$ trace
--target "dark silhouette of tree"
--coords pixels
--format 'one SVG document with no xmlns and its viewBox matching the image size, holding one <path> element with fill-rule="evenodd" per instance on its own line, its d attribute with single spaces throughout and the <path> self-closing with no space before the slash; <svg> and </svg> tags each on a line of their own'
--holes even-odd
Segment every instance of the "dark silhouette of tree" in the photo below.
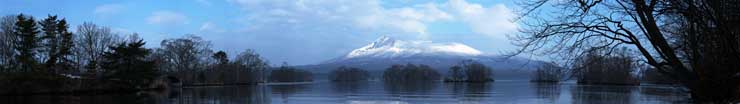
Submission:
<svg viewBox="0 0 740 104">
<path fill-rule="evenodd" d="M 38 64 L 35 58 L 38 46 L 38 39 L 37 35 L 39 32 L 38 28 L 33 17 L 28 17 L 20 13 L 16 18 L 18 19 L 15 25 L 16 25 L 15 32 L 20 38 L 16 46 L 15 50 L 19 53 L 16 58 L 20 66 L 20 70 L 24 72 L 33 72 L 37 71 L 36 65 Z"/>
<path fill-rule="evenodd" d="M 447 82 L 484 82 L 493 81 L 493 74 L 492 69 L 476 61 L 470 60 L 462 60 L 459 65 L 452 66 L 450 69 L 450 72 L 448 76 L 445 80 Z"/>
<path fill-rule="evenodd" d="M 338 68 L 329 73 L 329 80 L 337 82 L 352 81 L 364 81 L 369 79 L 370 75 L 368 71 L 358 68 L 342 66 Z"/>
<path fill-rule="evenodd" d="M 451 67 L 450 68 L 450 69 L 448 73 L 449 74 L 447 78 L 446 77 L 445 81 L 460 81 L 464 80 L 465 77 L 464 72 L 464 71 L 461 66 L 456 65 Z"/>
<path fill-rule="evenodd" d="M 669 77 L 663 74 L 659 74 L 661 73 L 656 70 L 658 69 L 652 68 L 647 68 L 641 71 L 642 77 L 641 77 L 643 82 L 651 83 L 656 84 L 677 84 L 677 82 Z"/>
<path fill-rule="evenodd" d="M 492 69 L 486 66 L 481 63 L 477 62 L 478 61 L 466 60 L 468 61 L 464 61 L 460 64 L 462 65 L 464 70 L 465 70 L 466 80 L 466 81 L 471 82 L 482 82 L 493 81 L 493 73 Z"/>
<path fill-rule="evenodd" d="M 176 73 L 177 76 L 184 79 L 184 83 L 194 83 L 197 78 L 197 73 L 206 69 L 208 60 L 212 54 L 212 50 L 210 49 L 211 43 L 208 41 L 202 40 L 202 38 L 194 35 L 188 35 L 183 38 L 167 39 L 163 40 L 160 45 L 161 50 L 164 59 L 166 60 L 162 64 L 165 71 L 173 73 Z"/>
<path fill-rule="evenodd" d="M 536 82 L 557 82 L 562 81 L 566 73 L 566 69 L 557 65 L 555 62 L 547 62 L 549 63 L 544 63 L 544 64 L 540 66 L 533 72 L 531 81 Z"/>
<path fill-rule="evenodd" d="M 678 81 L 690 90 L 692 98 L 697 102 L 731 103 L 740 101 L 740 70 L 736 70 L 740 67 L 740 57 L 739 16 L 740 2 L 735 0 L 617 0 L 613 1 L 601 0 L 568 0 L 564 1 L 550 0 L 529 0 L 521 3 L 523 8 L 521 21 L 526 27 L 522 29 L 524 34 L 519 35 L 514 38 L 522 48 L 518 53 L 524 52 L 545 55 L 559 53 L 565 57 L 582 56 L 594 48 L 611 50 L 626 46 L 637 50 L 641 56 L 642 61 L 654 67 L 658 72 Z M 543 9 L 549 6 L 554 8 Z M 555 9 L 559 12 L 551 12 Z"/>
<path fill-rule="evenodd" d="M 17 20 L 16 16 L 14 15 L 10 15 L 6 16 L 3 16 L 0 20 L 0 50 L 0 63 L 0 73 L 4 73 L 11 72 L 11 69 L 15 69 L 14 66 L 18 66 L 15 64 L 15 57 L 17 53 L 14 50 L 16 46 L 18 41 L 18 37 L 15 33 L 15 24 Z"/>
<path fill-rule="evenodd" d="M 422 64 L 421 65 L 409 64 L 411 63 L 404 65 L 393 65 L 385 70 L 383 76 L 383 80 L 386 82 L 396 83 L 400 83 L 418 81 L 427 81 L 440 80 L 441 76 L 440 74 L 430 67 Z"/>
<path fill-rule="evenodd" d="M 623 53 L 623 50 L 615 54 L 617 55 L 604 55 L 598 51 L 594 51 L 584 56 L 579 58 L 575 64 L 574 68 L 573 73 L 577 78 L 578 84 L 608 84 L 631 85 L 635 85 L 640 84 L 636 77 L 632 74 L 635 68 L 635 63 L 631 57 L 627 56 L 627 53 Z"/>
<path fill-rule="evenodd" d="M 312 81 L 312 73 L 307 71 L 288 66 L 285 62 L 282 66 L 275 70 L 272 70 L 270 74 L 270 81 L 277 82 L 299 82 Z"/>
<path fill-rule="evenodd" d="M 45 19 L 37 23 L 41 25 L 41 29 L 43 34 L 40 39 L 42 46 L 43 51 L 46 52 L 46 56 L 45 67 L 51 74 L 59 74 L 58 70 L 59 71 L 72 69 L 68 67 L 71 67 L 70 63 L 66 56 L 71 55 L 70 49 L 72 46 L 73 42 L 71 39 L 73 34 L 67 31 L 68 25 L 65 19 L 59 20 L 56 15 L 52 16 L 50 15 Z M 63 61 L 66 62 L 61 65 L 58 64 Z"/>
<path fill-rule="evenodd" d="M 111 31 L 111 29 L 107 27 L 97 25 L 89 22 L 86 22 L 77 26 L 77 27 L 75 40 L 77 41 L 74 49 L 76 49 L 76 61 L 81 64 L 75 65 L 78 67 L 84 67 L 86 70 L 85 74 L 89 77 L 98 77 L 98 73 L 101 72 L 99 65 L 101 59 L 104 52 L 109 50 L 108 46 L 116 45 L 119 41 L 119 37 Z"/>
<path fill-rule="evenodd" d="M 111 46 L 109 51 L 104 53 L 103 58 L 104 59 L 101 65 L 102 68 L 105 69 L 105 78 L 113 80 L 120 80 L 124 81 L 129 82 L 135 86 L 143 86 L 149 84 L 151 80 L 158 76 L 158 74 L 154 67 L 155 67 L 154 62 L 145 59 L 147 55 L 149 55 L 150 50 L 142 47 L 146 43 L 141 40 L 132 43 L 124 42 L 119 44 L 115 46 Z"/>
<path fill-rule="evenodd" d="M 226 53 L 222 51 L 217 51 L 219 52 L 214 53 L 212 57 L 213 58 L 216 60 L 217 60 L 217 64 L 228 64 L 229 62 L 228 57 Z"/>
</svg>

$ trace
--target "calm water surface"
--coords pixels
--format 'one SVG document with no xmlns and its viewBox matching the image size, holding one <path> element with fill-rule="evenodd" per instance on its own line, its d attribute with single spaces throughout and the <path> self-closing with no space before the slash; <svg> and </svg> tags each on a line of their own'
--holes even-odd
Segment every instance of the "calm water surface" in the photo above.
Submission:
<svg viewBox="0 0 740 104">
<path fill-rule="evenodd" d="M 689 101 L 687 95 L 681 88 L 664 85 L 618 86 L 581 85 L 570 82 L 558 84 L 538 84 L 525 81 L 498 80 L 494 83 L 482 84 L 448 83 L 420 83 L 388 84 L 376 81 L 345 83 L 319 82 L 304 84 L 276 84 L 245 86 L 184 88 L 179 90 L 156 92 L 147 92 L 131 94 L 102 95 L 92 96 L 10 96 L 0 97 L 0 103 L 6 104 L 25 103 L 37 104 L 56 103 L 85 104 L 106 104 L 110 103 L 129 104 L 467 104 L 512 103 L 520 104 L 545 103 L 561 103 L 565 104 L 576 103 L 592 104 L 629 103 L 655 104 L 668 103 L 685 103 Z"/>
</svg>

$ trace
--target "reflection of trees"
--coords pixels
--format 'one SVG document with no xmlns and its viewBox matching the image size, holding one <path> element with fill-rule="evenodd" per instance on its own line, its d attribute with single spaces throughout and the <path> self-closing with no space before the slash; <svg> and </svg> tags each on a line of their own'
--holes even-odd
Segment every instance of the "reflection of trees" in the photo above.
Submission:
<svg viewBox="0 0 740 104">
<path fill-rule="evenodd" d="M 172 91 L 168 94 L 158 94 L 158 96 L 168 96 L 166 97 L 155 97 L 158 98 L 158 102 L 164 104 L 177 104 L 200 103 L 206 103 L 235 104 L 240 104 L 245 103 L 249 104 L 256 103 L 269 103 L 269 97 L 266 93 L 263 86 L 236 86 L 234 87 L 214 87 L 202 88 L 184 89 L 181 91 Z"/>
<path fill-rule="evenodd" d="M 358 90 L 361 89 L 365 88 L 368 84 L 368 82 L 366 81 L 354 81 L 350 82 L 332 82 L 331 85 L 333 86 L 331 86 L 334 91 L 339 93 L 342 94 L 346 94 L 357 93 Z"/>
<path fill-rule="evenodd" d="M 671 87 L 665 86 L 667 87 L 651 86 L 645 86 L 640 88 L 640 92 L 643 96 L 644 99 L 651 99 L 673 103 L 689 102 L 687 101 L 691 99 L 687 95 L 686 97 L 686 92 L 679 90 L 679 87 Z"/>
<path fill-rule="evenodd" d="M 288 103 L 287 100 L 288 102 L 287 98 L 296 93 L 299 92 L 303 91 L 309 88 L 309 86 L 307 85 L 302 84 L 299 84 L 295 85 L 274 85 L 270 86 L 272 94 L 279 94 L 281 99 L 282 99 L 284 104 Z"/>
<path fill-rule="evenodd" d="M 637 87 L 631 86 L 610 86 L 592 85 L 594 86 L 588 85 L 576 85 L 571 88 L 572 98 L 574 103 L 579 104 L 594 104 L 617 103 L 630 103 L 634 102 L 632 98 L 632 91 Z"/>
<path fill-rule="evenodd" d="M 302 84 L 299 84 L 295 85 L 271 85 L 270 87 L 272 92 L 278 94 L 291 95 L 301 91 L 303 91 L 309 88 L 309 86 L 307 85 Z"/>
<path fill-rule="evenodd" d="M 438 82 L 434 81 L 410 81 L 400 82 L 388 81 L 384 81 L 384 87 L 386 91 L 392 94 L 402 94 L 407 93 L 418 94 L 422 94 L 427 93 L 435 87 L 436 87 Z"/>
<path fill-rule="evenodd" d="M 543 99 L 547 100 L 545 101 L 553 102 L 558 99 L 561 92 L 560 91 L 560 85 L 557 83 L 531 83 L 531 87 L 535 92 L 538 98 Z"/>
<path fill-rule="evenodd" d="M 461 100 L 468 101 L 477 101 L 490 96 L 491 87 L 493 87 L 494 86 L 490 83 L 445 83 L 444 86 L 450 90 L 455 96 L 461 97 Z"/>
<path fill-rule="evenodd" d="M 463 96 L 465 100 L 473 100 L 483 98 L 490 96 L 489 90 L 490 92 L 491 90 L 491 83 L 465 83 L 465 92 L 464 96 Z"/>
</svg>

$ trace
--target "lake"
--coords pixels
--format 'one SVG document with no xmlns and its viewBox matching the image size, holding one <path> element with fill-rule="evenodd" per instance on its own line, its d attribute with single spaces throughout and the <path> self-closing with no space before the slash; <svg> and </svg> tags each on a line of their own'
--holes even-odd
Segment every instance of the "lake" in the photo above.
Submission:
<svg viewBox="0 0 740 104">
<path fill-rule="evenodd" d="M 8 96 L 0 97 L 0 103 L 7 104 L 23 103 L 28 104 L 45 104 L 50 103 L 73 104 L 202 104 L 478 104 L 501 103 L 529 104 L 538 103 L 556 103 L 569 104 L 573 103 L 596 104 L 622 104 L 626 103 L 647 104 L 676 103 L 688 103 L 689 99 L 688 94 L 680 87 L 665 85 L 656 85 L 644 84 L 640 86 L 615 86 L 593 85 L 578 85 L 573 82 L 565 82 L 558 84 L 543 84 L 533 83 L 523 80 L 497 80 L 496 82 L 483 84 L 451 83 L 434 82 L 420 83 L 389 84 L 379 81 L 375 81 L 344 83 L 335 83 L 324 81 L 319 81 L 311 83 L 291 84 L 273 84 L 242 86 L 210 87 L 191 87 L 168 91 L 156 92 L 146 92 L 123 94 L 113 94 L 90 96 Z"/>
</svg>

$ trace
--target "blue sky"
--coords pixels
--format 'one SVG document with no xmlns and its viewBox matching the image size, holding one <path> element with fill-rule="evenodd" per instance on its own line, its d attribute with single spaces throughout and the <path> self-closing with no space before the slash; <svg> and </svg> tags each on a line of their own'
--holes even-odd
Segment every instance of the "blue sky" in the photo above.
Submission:
<svg viewBox="0 0 740 104">
<path fill-rule="evenodd" d="M 147 47 L 158 47 L 162 39 L 182 37 L 186 34 L 194 34 L 212 42 L 214 50 L 223 50 L 233 55 L 246 49 L 254 49 L 273 63 L 287 62 L 291 64 L 312 64 L 340 56 L 352 50 L 363 46 L 383 35 L 405 40 L 424 40 L 436 42 L 457 42 L 465 44 L 489 54 L 498 54 L 516 49 L 516 47 L 511 45 L 506 35 L 515 33 L 520 26 L 511 22 L 516 6 L 509 0 L 434 0 L 430 1 L 416 0 L 1 0 L 0 5 L 0 15 L 14 15 L 20 13 L 29 14 L 41 19 L 49 14 L 58 15 L 67 19 L 74 28 L 85 21 L 109 27 L 121 34 L 139 33 L 148 43 Z"/>
</svg>

